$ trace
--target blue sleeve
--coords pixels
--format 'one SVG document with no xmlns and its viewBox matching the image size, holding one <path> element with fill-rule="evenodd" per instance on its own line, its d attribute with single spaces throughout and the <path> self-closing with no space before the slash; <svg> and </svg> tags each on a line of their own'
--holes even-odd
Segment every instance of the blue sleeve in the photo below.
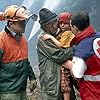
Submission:
<svg viewBox="0 0 100 100">
<path fill-rule="evenodd" d="M 90 39 L 84 39 L 86 40 L 82 40 L 76 47 L 74 52 L 74 56 L 81 58 L 85 60 L 90 57 L 93 53 L 93 41 Z"/>
</svg>

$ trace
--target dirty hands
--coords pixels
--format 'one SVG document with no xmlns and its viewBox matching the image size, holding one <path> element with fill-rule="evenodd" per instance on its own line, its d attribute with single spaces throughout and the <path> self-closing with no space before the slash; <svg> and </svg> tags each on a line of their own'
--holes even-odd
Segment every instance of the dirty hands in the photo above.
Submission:
<svg viewBox="0 0 100 100">
<path fill-rule="evenodd" d="M 30 86 L 29 87 L 31 93 L 37 86 L 37 81 L 35 80 L 30 80 Z"/>
</svg>

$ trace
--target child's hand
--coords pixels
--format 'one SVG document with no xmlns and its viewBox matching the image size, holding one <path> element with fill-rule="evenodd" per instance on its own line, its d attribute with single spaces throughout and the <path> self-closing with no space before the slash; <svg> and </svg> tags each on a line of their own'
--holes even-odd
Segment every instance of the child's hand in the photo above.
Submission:
<svg viewBox="0 0 100 100">
<path fill-rule="evenodd" d="M 51 39 L 52 37 L 52 35 L 46 34 L 42 36 L 43 41 L 44 40 Z"/>
</svg>

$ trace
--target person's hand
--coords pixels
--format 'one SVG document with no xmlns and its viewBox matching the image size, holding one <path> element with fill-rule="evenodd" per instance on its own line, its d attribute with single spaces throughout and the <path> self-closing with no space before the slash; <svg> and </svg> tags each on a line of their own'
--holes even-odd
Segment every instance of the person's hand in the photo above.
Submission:
<svg viewBox="0 0 100 100">
<path fill-rule="evenodd" d="M 46 34 L 45 33 L 42 37 L 43 40 L 51 39 L 52 37 L 52 35 Z"/>
<path fill-rule="evenodd" d="M 29 87 L 31 93 L 37 86 L 37 81 L 35 80 L 30 80 L 30 86 Z"/>
<path fill-rule="evenodd" d="M 72 67 L 74 62 L 70 60 L 68 60 L 68 61 L 64 63 L 64 67 L 68 69 L 71 69 Z"/>
</svg>

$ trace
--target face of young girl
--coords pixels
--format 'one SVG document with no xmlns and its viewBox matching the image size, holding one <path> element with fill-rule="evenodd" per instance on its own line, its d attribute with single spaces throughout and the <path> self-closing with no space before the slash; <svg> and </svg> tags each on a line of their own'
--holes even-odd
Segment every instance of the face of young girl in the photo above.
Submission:
<svg viewBox="0 0 100 100">
<path fill-rule="evenodd" d="M 66 23 L 60 23 L 59 25 L 61 30 L 63 31 L 61 32 L 72 30 L 70 28 L 70 24 Z"/>
</svg>

